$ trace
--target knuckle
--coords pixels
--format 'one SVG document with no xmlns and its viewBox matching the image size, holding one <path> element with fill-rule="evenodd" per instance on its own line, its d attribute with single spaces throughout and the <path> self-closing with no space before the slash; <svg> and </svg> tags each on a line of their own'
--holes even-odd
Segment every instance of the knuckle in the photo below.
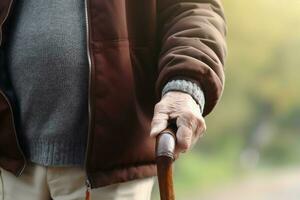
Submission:
<svg viewBox="0 0 300 200">
<path fill-rule="evenodd" d="M 202 121 L 201 117 L 197 116 L 195 116 L 195 120 L 194 118 L 195 122 L 195 124 L 198 126 L 202 126 L 203 125 L 203 121 Z"/>
<path fill-rule="evenodd" d="M 153 127 L 157 124 L 157 120 L 153 118 L 151 122 L 151 127 Z"/>
<path fill-rule="evenodd" d="M 206 130 L 205 120 L 204 122 L 203 118 L 200 117 L 195 120 L 197 120 L 196 124 L 197 122 L 197 126 L 202 132 Z"/>
<path fill-rule="evenodd" d="M 195 118 L 195 114 L 190 110 L 186 110 L 184 113 L 184 114 L 187 119 L 191 119 L 190 120 Z"/>
<path fill-rule="evenodd" d="M 199 120 L 200 120 L 193 112 L 189 111 L 187 113 L 186 111 L 185 117 L 186 115 L 187 126 L 193 130 L 194 130 L 198 127 L 200 122 Z"/>
<path fill-rule="evenodd" d="M 205 126 L 200 126 L 198 130 L 198 133 L 199 137 L 205 136 L 204 135 L 204 134 L 206 130 L 206 126 L 204 125 Z"/>
<path fill-rule="evenodd" d="M 190 145 L 189 144 L 187 141 L 184 141 L 180 143 L 180 148 L 185 151 L 188 150 Z"/>
<path fill-rule="evenodd" d="M 204 123 L 203 127 L 203 131 L 204 133 L 207 129 L 207 127 L 205 123 Z"/>
<path fill-rule="evenodd" d="M 156 113 L 157 114 L 154 114 L 152 121 L 153 122 L 160 120 L 160 115 Z"/>
<path fill-rule="evenodd" d="M 155 105 L 154 110 L 155 113 L 160 112 L 165 108 L 165 103 L 161 101 Z"/>
<path fill-rule="evenodd" d="M 195 133 L 195 138 L 197 138 L 201 137 L 201 134 L 202 136 L 204 132 L 202 128 L 198 128 Z"/>
<path fill-rule="evenodd" d="M 184 150 L 188 150 L 189 149 L 191 144 L 190 143 L 192 135 L 185 133 L 183 136 L 182 134 L 178 140 L 178 144 L 180 148 Z"/>
</svg>

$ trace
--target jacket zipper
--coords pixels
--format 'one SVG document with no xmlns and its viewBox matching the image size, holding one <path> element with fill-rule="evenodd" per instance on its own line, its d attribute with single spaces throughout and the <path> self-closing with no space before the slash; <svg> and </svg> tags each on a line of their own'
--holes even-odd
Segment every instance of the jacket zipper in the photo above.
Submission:
<svg viewBox="0 0 300 200">
<path fill-rule="evenodd" d="M 87 186 L 86 191 L 86 193 L 85 200 L 91 200 L 91 186 L 89 181 L 87 178 L 86 183 L 86 188 Z"/>
<path fill-rule="evenodd" d="M 91 186 L 91 182 L 90 182 L 88 173 L 87 172 L 87 160 L 90 140 L 91 124 L 92 113 L 91 96 L 91 89 L 92 79 L 91 75 L 92 71 L 91 66 L 92 68 L 91 60 L 89 44 L 89 38 L 90 40 L 89 33 L 89 25 L 88 4 L 88 0 L 85 0 L 85 10 L 86 28 L 86 43 L 87 53 L 89 68 L 89 75 L 88 94 L 88 111 L 89 117 L 88 124 L 87 143 L 86 147 L 85 160 L 84 164 L 86 172 L 86 188 L 87 186 L 86 195 L 86 199 L 88 200 L 90 195 Z"/>
<path fill-rule="evenodd" d="M 9 14 L 14 0 L 11 0 L 10 4 L 9 5 L 8 10 L 5 17 L 4 18 L 1 24 L 0 25 L 1 29 L 4 23 L 7 19 Z M 2 41 L 3 35 L 2 29 L 1 32 L 0 45 L 2 45 Z"/>
<path fill-rule="evenodd" d="M 11 0 L 11 1 L 8 8 L 7 12 L 2 22 L 2 24 L 0 24 L 1 32 L 0 45 L 2 44 L 2 39 L 3 35 L 2 30 L 2 26 L 6 20 L 9 14 L 11 7 L 13 3 L 13 0 Z"/>
<path fill-rule="evenodd" d="M 10 112 L 11 110 L 12 117 L 12 121 L 14 136 L 15 136 L 18 149 L 21 154 L 24 161 L 24 163 L 22 167 L 16 175 L 19 176 L 22 174 L 26 166 L 27 162 L 24 154 L 20 146 L 17 135 L 15 125 L 15 120 L 13 111 L 12 106 L 9 100 L 9 99 L 5 93 L 1 90 L 0 91 L 0 92 L 4 97 L 9 106 Z M 14 1 L 15 0 L 11 0 L 11 1 L 9 5 L 8 10 L 4 19 L 0 27 L 2 27 L 5 22 L 7 19 L 9 15 L 12 5 Z M 2 41 L 3 35 L 2 29 L 1 32 L 0 45 L 2 45 Z"/>
</svg>

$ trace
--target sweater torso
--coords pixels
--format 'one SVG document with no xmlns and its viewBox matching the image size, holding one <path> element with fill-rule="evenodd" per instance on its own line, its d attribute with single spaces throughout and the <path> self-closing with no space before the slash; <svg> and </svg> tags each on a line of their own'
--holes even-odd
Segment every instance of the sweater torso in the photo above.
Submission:
<svg viewBox="0 0 300 200">
<path fill-rule="evenodd" d="M 28 0 L 24 1 L 18 1 L 15 5 L 14 19 L 7 49 L 8 61 L 8 71 L 17 99 L 20 110 L 20 123 L 21 131 L 19 136 L 22 142 L 22 146 L 27 157 L 34 162 L 45 165 L 82 165 L 84 160 L 88 119 L 87 99 L 88 89 L 88 63 L 86 51 L 86 46 L 84 1 L 78 0 L 56 0 L 52 1 L 44 0 Z"/>
</svg>

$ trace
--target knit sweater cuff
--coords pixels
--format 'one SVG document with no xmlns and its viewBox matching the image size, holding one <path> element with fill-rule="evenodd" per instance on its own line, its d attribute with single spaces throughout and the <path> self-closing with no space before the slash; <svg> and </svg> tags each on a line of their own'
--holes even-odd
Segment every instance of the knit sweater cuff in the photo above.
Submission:
<svg viewBox="0 0 300 200">
<path fill-rule="evenodd" d="M 171 80 L 165 85 L 162 91 L 162 96 L 168 92 L 171 91 L 179 91 L 184 92 L 190 94 L 197 103 L 199 106 L 201 114 L 203 113 L 203 111 L 205 103 L 205 99 L 204 94 L 202 90 L 196 83 L 186 80 Z"/>
</svg>

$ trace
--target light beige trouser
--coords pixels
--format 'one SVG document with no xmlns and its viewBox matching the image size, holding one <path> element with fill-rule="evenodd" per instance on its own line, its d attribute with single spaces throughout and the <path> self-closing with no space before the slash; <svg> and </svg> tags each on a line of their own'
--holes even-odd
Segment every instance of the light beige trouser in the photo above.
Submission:
<svg viewBox="0 0 300 200">
<path fill-rule="evenodd" d="M 1 168 L 0 169 L 3 182 L 0 181 L 0 200 L 78 200 L 85 200 L 86 187 L 85 182 L 86 179 L 85 172 L 82 168 L 70 167 L 45 167 L 37 164 L 29 163 L 20 177 L 16 177 L 9 172 Z M 150 200 L 152 188 L 154 181 L 154 177 L 151 177 L 127 182 L 123 183 L 115 184 L 103 187 L 97 188 L 91 190 L 91 200 Z"/>
</svg>

